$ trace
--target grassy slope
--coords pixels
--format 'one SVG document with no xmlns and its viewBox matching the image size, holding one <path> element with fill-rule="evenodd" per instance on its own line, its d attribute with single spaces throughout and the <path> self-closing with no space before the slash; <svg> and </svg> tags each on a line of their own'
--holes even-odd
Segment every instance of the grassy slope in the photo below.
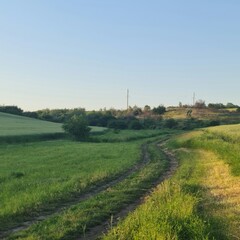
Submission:
<svg viewBox="0 0 240 240">
<path fill-rule="evenodd" d="M 0 146 L 0 154 L 1 158 L 0 167 L 0 185 L 1 189 L 0 198 L 0 227 L 4 228 L 15 221 L 19 221 L 26 216 L 33 213 L 38 210 L 45 207 L 52 202 L 58 202 L 64 199 L 71 198 L 72 194 L 82 192 L 92 185 L 100 183 L 109 179 L 131 167 L 140 157 L 140 142 L 122 143 L 82 143 L 66 141 L 47 141 L 45 142 Z"/>
<path fill-rule="evenodd" d="M 232 122 L 240 121 L 240 113 L 238 113 L 235 111 L 231 109 L 231 111 L 226 109 L 219 110 L 209 109 L 210 108 L 203 109 L 199 109 L 193 108 L 192 111 L 192 117 L 195 118 L 205 120 L 214 120 L 216 119 L 221 121 Z M 163 117 L 166 118 L 185 119 L 187 110 L 186 108 L 170 108 L 164 115 Z"/>
<path fill-rule="evenodd" d="M 216 239 L 220 240 L 231 239 L 237 239 L 240 234 L 239 227 L 240 217 L 238 213 L 240 212 L 240 188 L 239 184 L 240 180 L 239 174 L 240 168 L 239 154 L 240 150 L 239 143 L 240 126 L 238 125 L 209 128 L 208 130 L 189 133 L 177 138 L 168 144 L 175 149 L 180 162 L 180 166 L 174 177 L 170 180 L 159 186 L 153 194 L 147 199 L 146 203 L 139 207 L 134 213 L 129 215 L 126 219 L 103 238 L 107 240 L 112 239 L 162 239 L 166 240 L 175 239 L 181 240 L 190 239 Z M 239 176 L 232 176 L 233 173 Z"/>
<path fill-rule="evenodd" d="M 182 141 L 182 146 L 200 149 L 203 149 L 212 151 L 222 158 L 226 163 L 230 165 L 231 169 L 233 175 L 240 176 L 240 154 L 239 156 L 240 148 L 239 142 L 240 140 L 240 124 L 230 125 L 208 128 L 204 129 L 201 131 L 197 131 L 194 133 L 189 135 L 185 135 Z"/>
<path fill-rule="evenodd" d="M 21 135 L 38 134 L 55 133 L 59 133 L 63 132 L 62 128 L 62 124 L 55 123 L 44 121 L 39 120 L 31 118 L 15 115 L 3 113 L 0 112 L 0 136 L 12 136 Z"/>
<path fill-rule="evenodd" d="M 26 117 L 15 115 L 0 112 L 0 137 L 28 135 L 33 135 L 59 133 L 63 133 L 62 124 L 60 123 L 55 123 Z M 106 130 L 106 128 L 100 127 L 91 127 L 91 131 L 97 133 Z"/>
</svg>

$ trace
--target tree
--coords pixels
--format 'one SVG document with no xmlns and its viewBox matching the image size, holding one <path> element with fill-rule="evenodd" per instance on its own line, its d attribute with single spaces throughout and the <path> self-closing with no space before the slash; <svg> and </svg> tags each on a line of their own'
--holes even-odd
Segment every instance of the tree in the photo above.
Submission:
<svg viewBox="0 0 240 240">
<path fill-rule="evenodd" d="M 153 108 L 152 112 L 155 114 L 159 114 L 158 115 L 162 114 L 166 112 L 166 108 L 162 105 L 160 105 L 156 108 Z"/>
<path fill-rule="evenodd" d="M 191 118 L 192 110 L 190 107 L 188 110 L 187 108 L 186 116 L 190 118 Z"/>
<path fill-rule="evenodd" d="M 132 109 L 132 112 L 134 116 L 138 116 L 138 115 L 142 114 L 142 109 L 139 107 L 135 105 Z"/>
<path fill-rule="evenodd" d="M 232 103 L 227 103 L 226 106 L 226 108 L 238 108 L 239 106 Z"/>
<path fill-rule="evenodd" d="M 200 108 L 198 109 L 202 108 L 206 108 L 206 105 L 204 100 L 199 99 L 199 100 L 196 101 L 194 107 L 196 108 Z"/>
<path fill-rule="evenodd" d="M 127 121 L 122 119 L 117 119 L 115 120 L 111 120 L 108 124 L 108 128 L 119 129 L 126 129 L 128 128 Z"/>
<path fill-rule="evenodd" d="M 69 134 L 77 140 L 83 140 L 87 138 L 88 138 L 90 130 L 89 126 L 88 128 L 88 123 L 85 117 L 85 116 L 81 115 L 83 116 L 78 115 L 74 115 L 63 124 L 63 128 L 65 131 L 65 132 Z"/>
<path fill-rule="evenodd" d="M 134 120 L 130 122 L 128 128 L 129 126 L 129 129 L 139 130 L 143 128 L 143 125 L 138 121 L 140 120 Z"/>
<path fill-rule="evenodd" d="M 16 115 L 22 115 L 23 111 L 22 109 L 16 106 L 0 106 L 0 112 L 3 112 Z"/>
<path fill-rule="evenodd" d="M 149 112 L 151 111 L 151 107 L 149 105 L 145 105 L 143 111 L 144 113 Z"/>
<path fill-rule="evenodd" d="M 177 126 L 178 124 L 178 122 L 174 119 L 170 118 L 170 119 L 165 120 L 165 125 L 164 123 L 165 127 L 169 128 L 173 128 Z"/>
<path fill-rule="evenodd" d="M 87 116 L 86 115 L 88 121 L 91 126 L 101 126 L 106 127 L 110 121 L 114 120 L 116 119 L 109 110 L 109 112 L 98 111 L 100 112 L 93 111 L 93 112 L 88 113 Z"/>
<path fill-rule="evenodd" d="M 221 103 L 209 103 L 208 106 L 209 108 L 216 109 L 221 109 L 225 108 L 225 105 Z"/>
</svg>

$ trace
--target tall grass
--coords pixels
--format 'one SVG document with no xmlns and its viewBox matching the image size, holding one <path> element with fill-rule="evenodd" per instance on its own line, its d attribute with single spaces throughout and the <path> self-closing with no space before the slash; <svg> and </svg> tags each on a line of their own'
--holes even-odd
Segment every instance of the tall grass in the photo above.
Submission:
<svg viewBox="0 0 240 240">
<path fill-rule="evenodd" d="M 194 148 L 209 150 L 215 152 L 219 156 L 227 163 L 231 166 L 232 174 L 236 176 L 240 176 L 240 144 L 239 146 L 240 138 L 240 125 L 238 124 L 236 125 L 231 125 L 223 126 L 208 128 L 198 132 L 190 133 L 181 138 L 177 141 L 175 147 L 180 146 Z"/>
<path fill-rule="evenodd" d="M 197 157 L 194 157 L 193 152 L 198 152 L 198 166 L 204 170 L 202 177 L 199 177 L 199 182 L 201 187 L 200 191 L 202 195 L 201 211 L 209 220 L 211 227 L 211 233 L 218 239 L 237 239 L 240 234 L 239 224 L 240 220 L 239 212 L 240 210 L 240 188 L 239 184 L 240 180 L 240 160 L 239 155 L 240 149 L 239 145 L 240 127 L 239 125 L 234 125 L 230 126 L 222 126 L 205 129 L 201 131 L 186 134 L 172 142 L 172 146 L 181 148 L 184 153 L 179 157 L 185 161 L 192 161 Z"/>
<path fill-rule="evenodd" d="M 147 198 L 145 203 L 138 208 L 117 226 L 110 231 L 107 235 L 102 238 L 105 240 L 112 240 L 116 239 L 120 240 L 127 239 L 131 240 L 138 239 L 146 240 L 151 239 L 174 240 L 197 239 L 195 240 L 206 239 L 213 239 L 210 233 L 209 223 L 206 220 L 199 212 L 201 197 L 199 193 L 199 189 L 198 176 L 202 175 L 201 169 L 196 165 L 196 161 L 187 162 L 182 162 L 180 167 L 173 179 L 166 181 L 157 187 L 157 189 Z"/>
</svg>

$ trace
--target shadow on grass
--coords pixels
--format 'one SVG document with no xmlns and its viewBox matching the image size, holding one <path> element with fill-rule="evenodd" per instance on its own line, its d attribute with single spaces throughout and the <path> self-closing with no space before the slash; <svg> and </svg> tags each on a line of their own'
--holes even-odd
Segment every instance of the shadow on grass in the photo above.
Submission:
<svg viewBox="0 0 240 240">
<path fill-rule="evenodd" d="M 187 183 L 182 186 L 182 190 L 186 193 L 190 194 L 194 194 L 199 199 L 200 199 L 196 208 L 197 215 L 205 222 L 207 226 L 207 230 L 209 235 L 209 239 L 220 240 L 225 240 L 229 239 L 227 235 L 227 222 L 226 222 L 221 218 L 216 217 L 211 215 L 208 210 L 211 209 L 211 210 L 216 208 L 216 203 L 214 203 L 214 197 L 209 195 L 207 200 L 206 197 L 206 192 L 207 190 L 205 188 L 198 184 L 191 183 Z M 183 238 L 179 238 L 182 239 L 187 239 L 186 232 L 183 232 Z"/>
<path fill-rule="evenodd" d="M 67 137 L 65 133 L 52 133 L 50 134 L 44 134 L 28 135 L 10 136 L 8 136 L 0 137 L 0 144 L 10 144 L 23 143 L 36 142 L 41 141 L 52 140 L 63 139 Z"/>
</svg>

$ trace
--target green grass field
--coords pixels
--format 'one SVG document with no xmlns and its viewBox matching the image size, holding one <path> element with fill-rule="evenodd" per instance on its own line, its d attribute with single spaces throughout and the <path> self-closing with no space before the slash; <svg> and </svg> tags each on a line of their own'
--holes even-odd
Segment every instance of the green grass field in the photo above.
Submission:
<svg viewBox="0 0 240 240">
<path fill-rule="evenodd" d="M 28 216 L 33 214 L 41 209 L 47 208 L 48 204 L 60 202 L 70 198 L 75 195 L 85 191 L 92 186 L 97 185 L 115 177 L 127 169 L 140 160 L 140 147 L 141 143 L 137 142 L 131 143 L 82 143 L 58 140 L 60 141 L 49 141 L 34 143 L 11 145 L 0 147 L 0 154 L 1 158 L 0 167 L 0 183 L 1 187 L 0 202 L 0 228 L 3 228 L 14 223 L 16 221 L 20 221 Z"/>
</svg>

